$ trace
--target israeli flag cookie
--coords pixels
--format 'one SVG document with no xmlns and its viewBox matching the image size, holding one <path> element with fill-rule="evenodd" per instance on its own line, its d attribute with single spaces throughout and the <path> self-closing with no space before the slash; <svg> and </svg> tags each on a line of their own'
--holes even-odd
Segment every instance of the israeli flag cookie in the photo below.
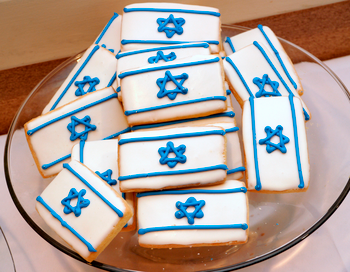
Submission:
<svg viewBox="0 0 350 272">
<path fill-rule="evenodd" d="M 136 50 L 164 45 L 187 43 L 194 42 L 208 42 L 213 53 L 219 53 L 222 47 L 221 40 L 221 31 L 220 14 L 218 9 L 209 7 L 202 6 L 168 3 L 142 3 L 129 5 L 124 8 L 122 30 L 122 51 Z"/>
<path fill-rule="evenodd" d="M 266 48 L 270 53 L 275 60 L 278 67 L 283 70 L 283 72 L 288 79 L 289 83 L 291 83 L 294 89 L 301 95 L 303 94 L 303 89 L 299 78 L 294 67 L 292 62 L 283 48 L 283 47 L 274 33 L 270 28 L 266 26 L 258 25 L 258 27 L 235 36 L 225 38 L 224 47 L 228 56 L 235 52 L 240 50 L 245 47 L 251 44 L 255 41 Z"/>
<path fill-rule="evenodd" d="M 122 16 L 117 14 L 118 13 L 114 13 L 114 14 L 102 31 L 96 39 L 94 43 L 99 45 L 107 49 L 111 52 L 115 54 L 116 54 L 120 51 L 121 33 Z"/>
<path fill-rule="evenodd" d="M 251 98 L 244 103 L 243 109 L 242 124 L 244 149 L 246 164 L 246 171 L 247 189 L 260 192 L 272 192 L 277 193 L 306 191 L 309 185 L 310 175 L 310 169 L 305 124 L 303 110 L 300 99 L 291 95 L 288 97 L 274 97 L 257 99 Z"/>
<path fill-rule="evenodd" d="M 43 114 L 44 114 L 79 98 L 88 93 L 90 93 L 103 88 L 112 86 L 115 90 L 117 88 L 116 73 L 116 69 L 117 61 L 113 53 L 99 45 L 94 44 L 87 50 L 66 79 L 45 108 L 44 107 Z"/>
<path fill-rule="evenodd" d="M 123 72 L 118 76 L 121 80 L 121 89 L 123 93 L 123 105 L 125 110 L 125 114 L 130 125 L 136 125 L 154 123 L 177 120 L 187 118 L 199 117 L 222 112 L 226 110 L 227 106 L 226 101 L 226 92 L 224 84 L 224 72 L 222 66 L 221 59 L 214 55 L 207 56 L 203 55 L 200 55 L 164 63 L 153 64 L 140 68 Z"/>
<path fill-rule="evenodd" d="M 124 52 L 120 52 L 116 57 L 118 59 L 117 68 L 117 76 L 121 73 L 120 72 L 153 64 L 169 62 L 196 55 L 210 55 L 209 43 L 202 42 L 200 43 L 177 44 L 175 45 L 165 45 L 160 47 L 138 50 Z M 120 87 L 117 90 L 119 95 L 118 97 L 120 100 L 121 96 Z M 120 86 L 120 79 L 117 77 L 118 82 L 118 86 Z"/>
<path fill-rule="evenodd" d="M 132 216 L 132 212 L 128 205 L 121 196 L 117 193 L 104 181 L 97 175 L 89 169 L 77 161 L 73 161 L 68 164 L 63 165 L 64 168 L 57 176 L 47 187 L 41 195 L 36 198 L 36 209 L 45 222 L 76 252 L 89 262 L 93 261 L 115 237 Z"/>
<path fill-rule="evenodd" d="M 119 134 L 130 131 L 128 124 L 123 113 L 122 107 L 113 88 L 109 87 L 104 89 L 93 92 L 82 97 L 64 106 L 33 119 L 24 125 L 27 140 L 33 156 L 39 171 L 44 178 L 53 176 L 62 170 L 62 163 L 69 162 L 71 155 L 71 150 L 74 145 L 78 143 L 83 147 L 86 141 L 116 138 Z"/>
<path fill-rule="evenodd" d="M 145 131 L 127 133 L 119 136 L 119 172 L 120 190 L 123 192 L 137 192 L 194 186 L 217 184 L 224 182 L 226 178 L 227 165 L 226 164 L 226 145 L 225 132 L 222 128 L 216 127 L 183 127 L 163 130 Z"/>
<path fill-rule="evenodd" d="M 288 79 L 283 70 L 278 64 L 266 47 L 254 41 L 252 44 L 227 57 L 224 61 L 224 69 L 230 86 L 237 100 L 241 106 L 251 97 L 257 98 L 268 97 L 276 97 L 293 95 L 300 98 L 298 93 Z M 310 111 L 301 99 L 303 106 L 303 111 L 305 115 L 305 120 L 309 120 L 311 117 Z"/>
<path fill-rule="evenodd" d="M 76 144 L 72 150 L 71 159 L 79 161 L 82 163 L 98 175 L 105 181 L 124 198 L 130 207 L 134 215 L 123 228 L 122 231 L 129 231 L 135 229 L 136 222 L 135 221 L 135 201 L 133 193 L 121 193 L 119 188 L 118 173 L 118 139 L 113 139 L 109 140 L 94 141 L 86 142 L 85 145 Z"/>
<path fill-rule="evenodd" d="M 240 244 L 246 243 L 248 238 L 248 201 L 246 193 L 246 189 L 243 182 L 232 180 L 228 180 L 223 184 L 215 186 L 194 188 L 181 190 L 166 191 L 142 193 L 137 194 L 138 202 L 138 236 L 140 246 L 151 248 L 164 248 L 225 245 Z"/>
</svg>

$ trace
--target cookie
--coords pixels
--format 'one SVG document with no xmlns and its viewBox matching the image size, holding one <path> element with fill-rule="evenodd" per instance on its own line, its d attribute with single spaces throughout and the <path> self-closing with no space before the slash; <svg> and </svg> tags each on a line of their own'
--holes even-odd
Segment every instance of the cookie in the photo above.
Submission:
<svg viewBox="0 0 350 272">
<path fill-rule="evenodd" d="M 187 118 L 199 117 L 222 112 L 226 110 L 227 106 L 226 101 L 226 92 L 224 84 L 224 72 L 222 66 L 221 60 L 218 56 L 212 55 L 208 56 L 202 55 L 172 61 L 172 62 L 153 64 L 140 68 L 123 72 L 118 76 L 121 80 L 121 88 L 123 91 L 123 104 L 128 122 L 132 126 L 136 125 L 172 121 Z"/>
<path fill-rule="evenodd" d="M 138 200 L 138 236 L 140 246 L 151 248 L 168 248 L 223 245 L 241 244 L 246 242 L 248 238 L 248 200 L 246 194 L 246 189 L 243 182 L 232 180 L 228 180 L 223 184 L 215 186 L 195 188 L 179 190 L 141 193 L 137 194 Z"/>
<path fill-rule="evenodd" d="M 273 97 L 256 99 L 252 98 L 245 102 L 243 108 L 242 125 L 244 150 L 246 163 L 246 171 L 247 189 L 252 191 L 273 193 L 294 192 L 299 192 L 306 191 L 309 185 L 310 175 L 310 169 L 305 124 L 303 110 L 300 99 L 291 95 L 288 97 Z"/>
<path fill-rule="evenodd" d="M 123 113 L 121 105 L 113 88 L 111 87 L 90 93 L 64 106 L 33 119 L 24 125 L 27 140 L 33 156 L 39 171 L 44 178 L 53 176 L 62 170 L 62 163 L 69 162 L 72 148 L 77 143 L 84 145 L 86 141 L 95 140 L 110 139 L 116 137 L 121 133 L 130 131 L 128 124 Z"/>
<path fill-rule="evenodd" d="M 136 50 L 164 45 L 176 44 L 194 42 L 208 42 L 213 53 L 219 53 L 222 47 L 221 38 L 221 27 L 219 10 L 215 8 L 201 6 L 169 3 L 142 3 L 129 5 L 124 8 L 122 30 L 122 51 Z"/>
<path fill-rule="evenodd" d="M 57 176 L 47 187 L 41 195 L 37 197 L 36 209 L 45 222 L 65 241 L 80 255 L 88 262 L 93 261 L 105 248 L 119 232 L 132 216 L 132 212 L 127 204 L 122 197 L 115 192 L 111 187 L 98 176 L 82 164 L 76 161 L 73 161 L 68 164 L 64 164 L 64 168 Z"/>
<path fill-rule="evenodd" d="M 111 86 L 115 89 L 117 88 L 116 73 L 116 69 L 117 61 L 113 53 L 99 45 L 94 44 L 87 50 L 68 76 L 61 86 L 44 109 L 42 113 L 44 114 L 79 98 L 88 93 L 90 93 L 103 88 Z"/>
<path fill-rule="evenodd" d="M 135 219 L 135 211 L 136 209 L 134 195 L 133 193 L 121 193 L 119 189 L 118 172 L 118 139 L 110 139 L 112 140 L 91 141 L 86 143 L 82 147 L 79 143 L 75 145 L 72 150 L 71 159 L 79 161 L 82 163 L 98 175 L 112 187 L 120 195 L 124 198 L 130 207 L 134 215 L 128 222 L 126 226 L 124 226 L 123 231 L 129 231 L 135 229 L 136 222 Z"/>
<path fill-rule="evenodd" d="M 226 178 L 226 144 L 225 133 L 223 129 L 218 127 L 183 127 L 163 130 L 143 131 L 123 134 L 119 136 L 119 172 L 120 190 L 123 192 L 137 192 L 194 186 L 217 184 L 224 182 Z"/>
</svg>

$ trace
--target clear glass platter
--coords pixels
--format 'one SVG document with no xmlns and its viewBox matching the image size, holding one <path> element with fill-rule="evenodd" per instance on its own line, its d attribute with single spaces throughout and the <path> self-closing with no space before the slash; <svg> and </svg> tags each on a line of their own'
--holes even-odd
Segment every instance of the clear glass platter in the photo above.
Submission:
<svg viewBox="0 0 350 272">
<path fill-rule="evenodd" d="M 312 114 L 312 119 L 306 124 L 311 168 L 311 180 L 309 189 L 306 193 L 270 194 L 248 193 L 250 214 L 249 219 L 250 230 L 248 243 L 244 245 L 177 249 L 145 249 L 138 245 L 136 231 L 120 233 L 91 265 L 109 271 L 202 271 L 206 270 L 230 271 L 251 265 L 268 259 L 292 247 L 307 237 L 324 223 L 340 205 L 350 189 L 350 125 L 350 95 L 336 75 L 318 59 L 303 49 L 285 40 L 279 39 L 295 66 L 305 91 L 302 97 Z M 35 210 L 35 198 L 42 192 L 52 179 L 43 179 L 37 170 L 26 141 L 23 126 L 28 121 L 38 116 L 82 55 L 78 54 L 63 63 L 46 76 L 32 91 L 20 108 L 12 123 L 6 142 L 4 159 L 6 180 L 14 202 L 26 222 L 43 238 L 53 246 L 70 256 L 82 262 L 86 262 L 49 228 Z M 247 28 L 235 26 L 222 26 L 222 37 L 231 36 L 244 32 Z M 238 104 L 234 103 L 238 127 L 241 122 L 241 109 Z"/>
</svg>

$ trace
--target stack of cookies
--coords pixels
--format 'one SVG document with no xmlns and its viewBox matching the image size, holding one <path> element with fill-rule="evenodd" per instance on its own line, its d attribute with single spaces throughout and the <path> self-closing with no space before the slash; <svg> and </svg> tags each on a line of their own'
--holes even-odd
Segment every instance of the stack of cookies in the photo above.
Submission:
<svg viewBox="0 0 350 272">
<path fill-rule="evenodd" d="M 305 120 L 310 119 L 310 112 L 300 98 L 303 90 L 291 62 L 271 30 L 264 27 L 221 41 L 220 13 L 216 8 L 178 4 L 147 3 L 129 5 L 124 10 L 124 16 L 114 15 L 93 44 L 85 53 L 46 107 L 42 115 L 25 124 L 26 136 L 36 164 L 43 177 L 57 176 L 37 199 L 37 210 L 44 220 L 78 253 L 89 262 L 95 259 L 120 231 L 137 230 L 140 246 L 155 248 L 225 245 L 245 243 L 248 239 L 248 207 L 247 190 L 263 192 L 289 192 L 306 190 L 309 183 L 309 167 L 305 127 Z M 243 133 L 245 168 L 243 163 L 231 92 L 243 109 Z M 245 171 L 247 186 L 241 180 Z"/>
</svg>

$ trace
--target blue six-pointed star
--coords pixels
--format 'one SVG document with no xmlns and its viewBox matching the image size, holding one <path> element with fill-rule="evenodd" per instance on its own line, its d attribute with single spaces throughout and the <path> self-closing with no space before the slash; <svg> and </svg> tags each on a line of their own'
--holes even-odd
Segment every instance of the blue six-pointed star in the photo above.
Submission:
<svg viewBox="0 0 350 272">
<path fill-rule="evenodd" d="M 181 18 L 174 18 L 174 17 L 171 13 L 170 15 L 167 19 L 163 18 L 158 18 L 157 20 L 158 26 L 159 24 L 158 31 L 159 32 L 165 32 L 165 33 L 168 38 L 172 38 L 175 33 L 179 35 L 180 35 L 183 33 L 183 29 L 182 27 L 185 23 L 185 19 Z M 170 27 L 166 26 L 169 24 L 173 24 L 174 26 L 175 27 Z"/>
<path fill-rule="evenodd" d="M 86 207 L 89 206 L 90 202 L 88 199 L 84 199 L 83 197 L 86 193 L 86 191 L 87 190 L 83 189 L 78 192 L 77 191 L 75 188 L 72 188 L 69 193 L 67 197 L 64 198 L 61 202 L 61 204 L 65 206 L 63 211 L 64 211 L 65 214 L 70 214 L 72 211 L 76 217 L 79 217 L 81 214 L 81 209 Z M 76 206 L 74 207 L 70 204 L 71 200 L 77 198 Z"/>
<path fill-rule="evenodd" d="M 269 126 L 266 126 L 265 129 L 267 136 L 266 138 L 259 140 L 259 144 L 261 145 L 266 144 L 266 150 L 269 154 L 277 149 L 279 149 L 282 153 L 286 153 L 287 151 L 285 144 L 290 142 L 288 141 L 290 141 L 288 137 L 282 134 L 283 128 L 281 125 L 278 125 L 275 130 L 271 130 L 273 129 Z M 276 144 L 270 141 L 273 136 L 275 136 L 279 137 L 280 141 L 278 144 Z"/>
<path fill-rule="evenodd" d="M 175 148 L 173 142 L 169 141 L 166 147 L 162 147 L 158 149 L 158 153 L 159 153 L 161 157 L 159 161 L 162 165 L 167 164 L 169 168 L 174 168 L 179 162 L 181 163 L 185 163 L 187 159 L 185 155 L 183 155 L 186 150 L 186 146 L 185 145 L 181 145 Z M 169 154 L 170 153 L 174 153 L 176 157 L 170 158 L 168 158 Z"/>
<path fill-rule="evenodd" d="M 176 202 L 176 208 L 180 209 L 178 210 L 180 211 L 175 212 L 175 216 L 178 220 L 186 216 L 188 221 L 188 224 L 194 224 L 194 218 L 203 218 L 204 214 L 201 208 L 205 205 L 205 201 L 201 200 L 197 201 L 194 197 L 190 197 L 185 201 L 187 202 L 183 203 L 179 201 Z M 187 212 L 187 207 L 193 207 L 196 209 L 192 212 Z"/>
<path fill-rule="evenodd" d="M 88 115 L 81 119 L 79 119 L 73 115 L 71 118 L 71 123 L 68 124 L 67 128 L 71 133 L 70 140 L 73 141 L 79 138 L 82 140 L 86 140 L 88 135 L 88 132 L 96 130 L 96 126 L 92 124 L 90 124 L 91 120 L 90 115 L 89 117 Z M 76 126 L 79 126 L 77 125 L 81 125 L 85 126 L 85 130 L 78 132 L 76 130 Z"/>
<path fill-rule="evenodd" d="M 168 96 L 169 99 L 174 100 L 176 97 L 178 93 L 187 94 L 188 90 L 188 89 L 182 86 L 185 81 L 189 77 L 188 74 L 184 73 L 180 75 L 174 76 L 172 75 L 170 71 L 166 71 L 165 73 L 165 77 L 157 79 L 156 83 L 160 89 L 157 95 L 158 98 L 162 98 L 166 96 Z M 176 88 L 172 90 L 168 90 L 165 88 L 168 81 L 169 83 L 170 81 L 174 83 L 176 87 Z M 179 80 L 180 79 L 179 83 L 177 80 Z"/>
<path fill-rule="evenodd" d="M 176 55 L 174 52 L 169 53 L 168 55 L 163 55 L 165 54 L 161 51 L 158 51 L 156 55 L 157 56 L 153 56 L 147 59 L 150 64 L 157 63 L 158 63 L 159 60 L 164 60 L 166 62 L 175 60 L 177 56 Z"/>
<path fill-rule="evenodd" d="M 279 83 L 277 81 L 273 81 L 269 78 L 267 74 L 264 74 L 262 78 L 256 77 L 253 79 L 253 83 L 257 85 L 259 87 L 259 91 L 255 94 L 256 98 L 259 98 L 263 96 L 267 97 L 272 96 L 281 96 L 281 95 L 278 90 Z M 265 87 L 265 85 L 270 85 L 273 91 L 269 92 L 264 89 Z"/>
<path fill-rule="evenodd" d="M 76 97 L 77 96 L 81 96 L 91 92 L 97 91 L 96 90 L 95 86 L 100 83 L 100 80 L 96 77 L 92 79 L 90 76 L 84 76 L 83 80 L 81 81 L 76 81 L 75 84 L 78 88 L 75 92 Z M 89 84 L 89 88 L 85 92 L 84 88 L 86 84 Z"/>
<path fill-rule="evenodd" d="M 106 170 L 105 172 L 101 173 L 98 171 L 96 171 L 97 176 L 98 175 L 105 181 L 110 185 L 116 185 L 117 183 L 117 181 L 116 180 L 111 178 L 112 173 L 113 173 L 111 169 Z"/>
</svg>

